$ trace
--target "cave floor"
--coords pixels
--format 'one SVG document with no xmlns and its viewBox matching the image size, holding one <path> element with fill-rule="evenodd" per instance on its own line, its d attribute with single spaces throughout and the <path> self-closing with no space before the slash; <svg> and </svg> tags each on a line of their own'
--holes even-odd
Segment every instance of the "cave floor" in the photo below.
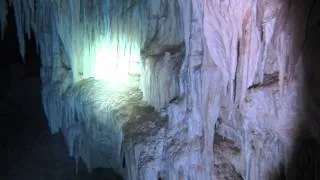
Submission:
<svg viewBox="0 0 320 180">
<path fill-rule="evenodd" d="M 0 179 L 17 180 L 78 180 L 101 179 L 114 179 L 112 171 L 107 169 L 99 170 L 89 173 L 83 163 L 80 162 L 78 175 L 75 175 L 75 162 L 73 158 L 69 157 L 66 144 L 61 133 L 55 135 L 51 135 L 47 123 L 41 104 L 41 83 L 39 78 L 27 78 L 20 82 L 13 85 L 10 91 L 6 90 L 1 94 L 0 118 L 2 122 L 1 128 L 2 148 L 3 153 L 1 153 L 2 158 L 1 169 L 1 175 Z"/>
</svg>

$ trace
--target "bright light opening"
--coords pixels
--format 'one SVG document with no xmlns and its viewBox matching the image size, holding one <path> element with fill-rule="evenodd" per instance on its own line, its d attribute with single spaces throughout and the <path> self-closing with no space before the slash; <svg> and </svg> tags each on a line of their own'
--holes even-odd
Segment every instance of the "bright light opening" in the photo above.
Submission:
<svg viewBox="0 0 320 180">
<path fill-rule="evenodd" d="M 138 45 L 134 43 L 130 42 L 122 46 L 118 43 L 111 43 L 106 40 L 102 41 L 96 45 L 95 66 L 95 71 L 94 75 L 96 79 L 104 80 L 111 84 L 116 85 L 125 85 L 129 84 L 130 76 L 139 74 L 140 50 Z"/>
</svg>

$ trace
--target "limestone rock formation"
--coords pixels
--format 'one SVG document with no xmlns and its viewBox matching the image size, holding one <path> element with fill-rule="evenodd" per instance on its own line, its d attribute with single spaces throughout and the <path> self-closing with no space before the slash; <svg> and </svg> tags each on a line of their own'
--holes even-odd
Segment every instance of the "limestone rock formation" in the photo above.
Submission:
<svg viewBox="0 0 320 180">
<path fill-rule="evenodd" d="M 14 7 L 21 53 L 24 54 L 24 33 L 34 32 L 42 61 L 41 72 L 43 91 L 43 104 L 52 134 L 63 131 L 71 156 L 84 161 L 89 170 L 98 167 L 113 168 L 126 179 L 139 180 L 163 179 L 178 180 L 244 179 L 249 180 L 268 179 L 282 169 L 289 160 L 298 125 L 303 109 L 301 98 L 303 82 L 303 60 L 308 57 L 303 52 L 308 31 L 315 23 L 311 19 L 314 4 L 309 4 L 301 0 L 161 0 L 108 0 L 53 0 L 49 1 L 31 0 L 9 0 L 9 4 Z M 4 0 L 0 0 L 0 29 L 4 28 L 7 5 Z M 124 84 L 114 85 L 112 81 L 123 75 L 128 76 Z M 133 70 L 136 66 L 141 68 Z"/>
</svg>

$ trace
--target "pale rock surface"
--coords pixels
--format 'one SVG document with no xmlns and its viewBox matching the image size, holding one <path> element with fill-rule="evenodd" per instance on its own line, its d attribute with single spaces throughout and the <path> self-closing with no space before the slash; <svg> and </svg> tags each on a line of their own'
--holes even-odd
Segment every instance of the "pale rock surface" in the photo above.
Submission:
<svg viewBox="0 0 320 180">
<path fill-rule="evenodd" d="M 231 0 L 227 1 L 213 0 L 181 0 L 173 1 L 161 0 L 157 1 L 145 0 L 137 2 L 132 0 L 125 1 L 113 0 L 106 2 L 97 0 L 88 2 L 84 1 L 77 5 L 76 0 L 54 1 L 13 0 L 22 54 L 24 54 L 22 32 L 32 29 L 35 33 L 42 61 L 43 103 L 52 133 L 63 132 L 71 155 L 77 159 L 81 158 L 90 170 L 97 167 L 112 167 L 126 179 L 160 179 L 181 180 L 185 179 L 198 180 L 221 179 L 266 179 L 286 161 L 290 151 L 299 112 L 299 96 L 302 71 L 300 71 L 302 56 L 300 48 L 304 40 L 305 22 L 307 9 L 301 1 L 255 0 Z M 90 44 L 104 34 L 111 37 L 110 42 L 139 50 L 141 59 L 140 87 L 135 84 L 118 89 L 91 78 L 92 72 L 84 68 L 90 66 L 92 53 L 85 49 L 89 45 L 94 53 L 96 47 Z M 114 42 L 112 38 L 123 36 L 128 37 Z M 2 12 L 1 28 L 5 23 Z M 125 48 L 122 53 L 128 52 Z"/>
</svg>

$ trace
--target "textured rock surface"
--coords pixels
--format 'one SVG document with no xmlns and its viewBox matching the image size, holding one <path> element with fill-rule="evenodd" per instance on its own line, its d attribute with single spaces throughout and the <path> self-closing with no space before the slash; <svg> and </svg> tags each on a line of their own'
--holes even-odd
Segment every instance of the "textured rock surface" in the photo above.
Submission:
<svg viewBox="0 0 320 180">
<path fill-rule="evenodd" d="M 22 55 L 24 53 L 22 33 L 24 28 L 29 33 L 29 26 L 36 34 L 42 60 L 42 71 L 44 107 L 53 134 L 62 128 L 68 144 L 70 155 L 82 158 L 89 169 L 101 166 L 114 168 L 127 179 L 250 179 L 266 179 L 287 160 L 295 133 L 302 102 L 298 99 L 301 88 L 302 78 L 302 53 L 301 49 L 304 40 L 309 9 L 307 4 L 302 1 L 255 0 L 245 1 L 196 0 L 158 1 L 111 1 L 107 3 L 98 0 L 76 5 L 74 1 L 48 1 L 40 3 L 33 1 L 13 0 L 15 10 Z M 139 52 L 142 68 L 140 73 L 141 89 L 105 90 L 98 81 L 88 79 L 93 73 L 84 67 L 91 66 L 92 58 L 87 46 L 95 50 L 94 42 L 99 40 L 99 35 L 117 39 L 109 41 L 120 47 L 131 47 Z M 116 53 L 128 53 L 128 48 Z M 122 41 L 119 36 L 127 36 Z"/>
</svg>

